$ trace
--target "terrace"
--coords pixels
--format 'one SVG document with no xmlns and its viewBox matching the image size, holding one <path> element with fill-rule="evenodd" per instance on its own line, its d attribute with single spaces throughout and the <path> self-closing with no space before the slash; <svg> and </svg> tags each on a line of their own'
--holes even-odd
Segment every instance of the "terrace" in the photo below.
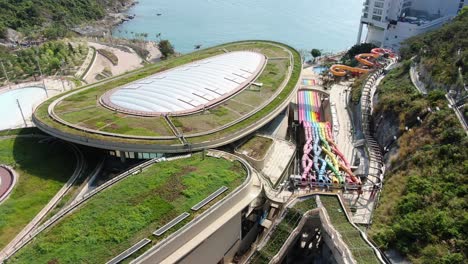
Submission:
<svg viewBox="0 0 468 264">
<path fill-rule="evenodd" d="M 286 107 L 286 103 L 292 96 L 297 84 L 301 70 L 301 62 L 298 53 L 290 47 L 278 43 L 258 41 L 247 41 L 226 44 L 167 60 L 160 63 L 150 65 L 130 73 L 108 79 L 94 85 L 84 87 L 77 91 L 72 92 L 60 97 L 56 97 L 46 102 L 39 107 L 34 116 L 35 123 L 43 130 L 61 138 L 74 139 L 74 142 L 91 145 L 104 148 L 105 142 L 122 143 L 132 145 L 153 145 L 152 149 L 162 145 L 169 146 L 190 144 L 196 146 L 212 142 L 218 146 L 238 139 L 237 134 L 247 133 L 270 120 L 275 116 L 276 112 Z M 266 64 L 258 76 L 245 87 L 230 97 L 198 112 L 182 116 L 161 116 L 143 117 L 111 110 L 101 105 L 98 100 L 103 94 L 110 90 L 175 67 L 191 62 L 203 60 L 217 55 L 226 54 L 225 50 L 230 52 L 239 51 L 252 51 L 266 56 L 267 60 Z M 98 140 L 99 146 L 94 142 Z"/>
<path fill-rule="evenodd" d="M 68 215 L 55 225 L 47 229 L 10 259 L 8 263 L 23 263 L 56 261 L 66 263 L 103 263 L 118 255 L 147 238 L 153 242 L 147 243 L 136 254 L 140 254 L 164 239 L 198 216 L 232 192 L 246 180 L 246 169 L 237 161 L 231 161 L 221 158 L 205 157 L 198 153 L 192 157 L 154 164 L 137 174 L 123 180 L 93 197 L 77 210 Z M 219 195 L 197 211 L 191 211 L 192 207 L 223 186 L 229 189 Z M 184 215 L 183 219 L 174 225 L 167 225 L 180 215 Z M 165 232 L 156 236 L 152 233 L 164 226 Z M 95 223 L 90 227 L 89 222 Z"/>
<path fill-rule="evenodd" d="M 78 164 L 72 151 L 64 144 L 54 144 L 38 143 L 43 138 L 37 135 L 37 130 L 29 129 L 2 132 L 6 134 L 12 138 L 5 138 L 0 140 L 0 164 L 4 164 L 14 168 L 19 176 L 18 181 L 9 197 L 0 204 L 0 249 L 4 248 L 49 202 L 67 181 Z M 15 135 L 30 135 L 30 137 L 15 137 Z M 35 132 L 37 137 L 31 136 Z"/>
</svg>

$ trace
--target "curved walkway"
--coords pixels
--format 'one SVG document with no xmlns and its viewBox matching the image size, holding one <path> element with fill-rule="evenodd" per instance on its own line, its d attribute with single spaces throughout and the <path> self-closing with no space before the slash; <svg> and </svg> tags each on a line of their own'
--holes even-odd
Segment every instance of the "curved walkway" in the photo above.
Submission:
<svg viewBox="0 0 468 264">
<path fill-rule="evenodd" d="M 17 173 L 11 168 L 5 165 L 0 165 L 0 204 L 7 199 L 17 181 L 18 177 Z"/>
<path fill-rule="evenodd" d="M 84 173 L 86 166 L 83 153 L 79 149 L 79 148 L 72 144 L 68 144 L 73 151 L 77 162 L 75 170 L 69 180 L 65 184 L 58 192 L 49 202 L 34 218 L 5 248 L 0 251 L 0 263 L 6 259 L 18 250 L 33 237 L 31 233 L 44 218 L 56 205 L 63 197 L 72 186 L 76 180 L 78 178 Z"/>
<path fill-rule="evenodd" d="M 362 195 L 359 195 L 355 205 L 357 209 L 353 217 L 353 222 L 359 224 L 371 225 L 372 214 L 379 196 L 383 183 L 384 172 L 385 170 L 381 148 L 377 141 L 374 137 L 371 125 L 371 119 L 373 107 L 373 97 L 380 82 L 385 76 L 385 69 L 380 69 L 370 75 L 365 84 L 362 92 L 361 101 L 362 126 L 365 139 L 365 143 L 367 147 L 369 155 L 369 167 L 367 179 L 364 184 L 362 189 L 363 191 Z M 387 69 L 397 62 L 393 60 L 384 67 Z"/>
<path fill-rule="evenodd" d="M 88 47 L 88 52 L 86 57 L 83 63 L 75 74 L 75 77 L 82 79 L 85 79 L 86 75 L 87 74 L 94 63 L 96 58 L 96 51 L 94 47 Z"/>
</svg>

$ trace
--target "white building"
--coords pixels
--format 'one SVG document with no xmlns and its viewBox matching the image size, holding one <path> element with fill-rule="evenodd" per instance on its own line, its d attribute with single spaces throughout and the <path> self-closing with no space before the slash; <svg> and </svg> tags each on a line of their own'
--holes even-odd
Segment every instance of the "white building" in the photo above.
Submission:
<svg viewBox="0 0 468 264">
<path fill-rule="evenodd" d="M 462 0 L 365 0 L 358 37 L 358 44 L 362 39 L 363 26 L 367 24 L 367 35 L 364 41 L 373 43 L 379 46 L 398 50 L 401 42 L 408 38 L 439 27 L 456 16 L 463 6 L 468 4 L 468 1 Z"/>
</svg>

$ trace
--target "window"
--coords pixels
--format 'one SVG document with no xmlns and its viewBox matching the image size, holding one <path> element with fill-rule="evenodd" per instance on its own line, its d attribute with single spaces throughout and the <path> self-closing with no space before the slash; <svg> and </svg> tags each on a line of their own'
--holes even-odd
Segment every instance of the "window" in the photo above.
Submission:
<svg viewBox="0 0 468 264">
<path fill-rule="evenodd" d="M 375 2 L 374 6 L 379 8 L 383 8 L 384 4 L 383 2 Z"/>
<path fill-rule="evenodd" d="M 372 19 L 376 21 L 381 21 L 382 16 L 381 18 L 381 16 L 374 15 L 373 14 Z"/>
<path fill-rule="evenodd" d="M 374 9 L 373 12 L 373 14 L 382 15 L 383 11 L 380 9 Z"/>
</svg>

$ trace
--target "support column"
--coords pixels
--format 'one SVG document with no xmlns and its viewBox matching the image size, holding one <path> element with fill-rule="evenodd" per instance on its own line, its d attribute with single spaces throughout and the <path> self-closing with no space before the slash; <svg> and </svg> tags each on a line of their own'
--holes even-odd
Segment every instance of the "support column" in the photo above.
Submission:
<svg viewBox="0 0 468 264">
<path fill-rule="evenodd" d="M 120 159 L 122 163 L 125 163 L 126 161 L 125 152 L 123 151 L 119 151 L 120 153 Z"/>
<path fill-rule="evenodd" d="M 360 44 L 361 42 L 362 32 L 363 28 L 363 24 L 364 23 L 360 22 L 359 30 L 357 39 L 357 43 L 355 44 Z"/>
</svg>

